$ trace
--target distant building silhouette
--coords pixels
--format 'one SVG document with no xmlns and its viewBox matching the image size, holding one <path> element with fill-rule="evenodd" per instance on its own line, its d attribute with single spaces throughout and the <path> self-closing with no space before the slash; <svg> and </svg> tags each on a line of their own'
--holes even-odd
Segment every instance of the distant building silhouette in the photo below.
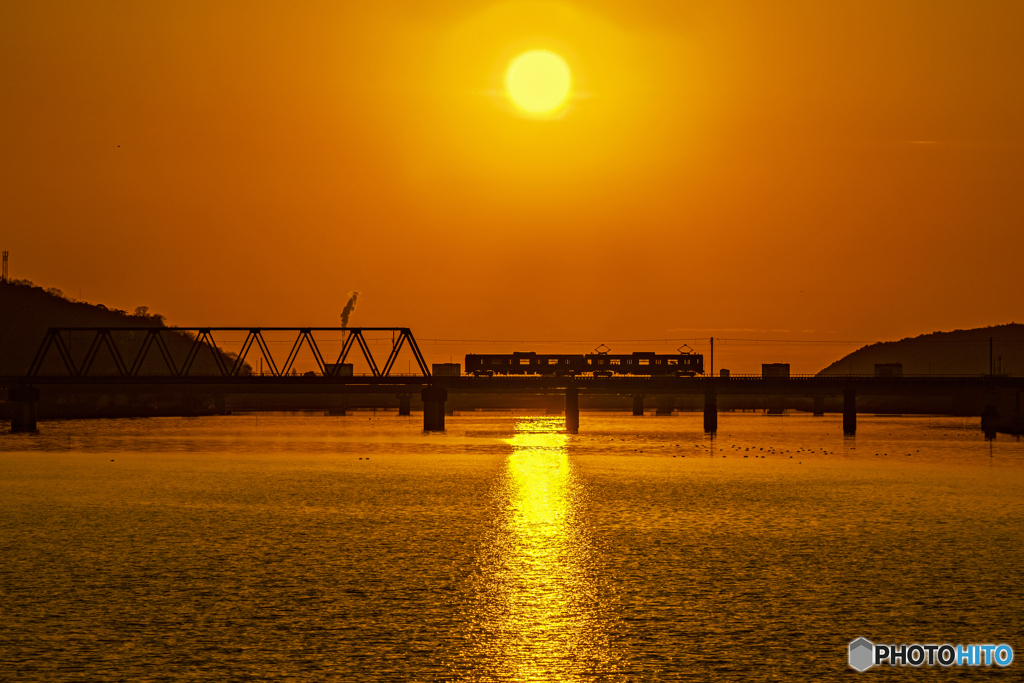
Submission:
<svg viewBox="0 0 1024 683">
<path fill-rule="evenodd" d="M 902 363 L 876 363 L 874 366 L 874 374 L 878 377 L 897 377 L 902 376 Z"/>
<path fill-rule="evenodd" d="M 786 363 L 772 363 L 768 364 L 762 364 L 762 377 L 784 377 L 788 378 L 790 375 L 790 364 Z"/>
</svg>

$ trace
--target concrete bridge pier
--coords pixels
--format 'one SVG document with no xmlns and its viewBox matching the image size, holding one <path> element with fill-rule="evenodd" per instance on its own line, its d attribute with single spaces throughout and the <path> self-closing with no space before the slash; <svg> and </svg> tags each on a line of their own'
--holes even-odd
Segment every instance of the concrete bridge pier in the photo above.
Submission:
<svg viewBox="0 0 1024 683">
<path fill-rule="evenodd" d="M 989 387 L 985 393 L 985 406 L 981 418 L 981 427 L 987 439 L 993 439 L 996 437 L 996 424 L 1000 416 L 997 406 L 997 394 L 994 388 Z"/>
<path fill-rule="evenodd" d="M 407 394 L 398 394 L 399 403 L 398 416 L 411 416 L 411 396 Z"/>
<path fill-rule="evenodd" d="M 578 434 L 579 430 L 579 407 L 578 390 L 575 386 L 571 386 L 566 389 L 565 400 L 565 425 L 566 433 L 571 434 Z"/>
<path fill-rule="evenodd" d="M 422 389 L 421 395 L 424 405 L 424 431 L 428 432 L 445 430 L 445 403 L 447 399 L 447 391 L 445 387 L 429 386 Z"/>
<path fill-rule="evenodd" d="M 12 386 L 9 390 L 9 399 L 12 408 L 11 423 L 11 433 L 37 433 L 37 403 L 39 399 L 39 390 L 29 386 Z"/>
<path fill-rule="evenodd" d="M 982 430 L 987 432 L 995 430 L 995 422 L 999 417 L 999 413 L 995 405 L 987 404 L 985 407 L 981 417 L 981 424 Z"/>
<path fill-rule="evenodd" d="M 328 416 L 347 416 L 348 395 L 343 393 L 339 395 L 340 402 L 339 400 L 340 405 L 328 409 Z"/>
<path fill-rule="evenodd" d="M 644 416 L 644 402 L 645 394 L 635 394 L 632 396 L 633 400 L 633 410 L 632 412 L 633 416 Z"/>
<path fill-rule="evenodd" d="M 674 409 L 674 397 L 670 395 L 659 395 L 657 398 L 656 416 L 671 416 Z"/>
<path fill-rule="evenodd" d="M 226 408 L 226 394 L 216 394 L 214 398 L 215 406 L 215 413 L 218 415 L 225 415 L 229 414 Z"/>
<path fill-rule="evenodd" d="M 843 427 L 844 435 L 854 436 L 856 432 L 857 421 L 856 414 L 856 389 L 852 387 L 847 387 L 844 391 L 843 420 Z"/>
<path fill-rule="evenodd" d="M 704 402 L 704 412 L 703 417 L 705 433 L 713 434 L 717 432 L 718 422 L 717 399 L 717 395 L 713 388 L 709 388 L 705 391 Z"/>
<path fill-rule="evenodd" d="M 825 412 L 824 406 L 825 396 L 813 396 L 813 416 L 824 416 Z"/>
</svg>

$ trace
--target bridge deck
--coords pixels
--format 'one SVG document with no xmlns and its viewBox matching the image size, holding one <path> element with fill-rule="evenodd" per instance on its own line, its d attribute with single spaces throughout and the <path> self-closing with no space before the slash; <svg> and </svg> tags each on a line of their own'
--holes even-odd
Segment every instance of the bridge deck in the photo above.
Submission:
<svg viewBox="0 0 1024 683">
<path fill-rule="evenodd" d="M 560 392 L 572 387 L 583 393 L 614 394 L 704 394 L 710 392 L 723 395 L 793 395 L 808 396 L 841 394 L 850 388 L 863 395 L 945 394 L 972 389 L 1008 388 L 1024 389 L 1024 377 L 976 375 L 882 377 L 858 375 L 803 376 L 785 378 L 750 376 L 728 377 L 617 377 L 605 378 L 583 377 L 451 377 L 412 375 L 330 377 L 319 375 L 278 376 L 162 375 L 129 377 L 117 375 L 87 376 L 38 375 L 30 378 L 19 376 L 0 377 L 0 387 L 28 386 L 65 387 L 194 387 L 222 393 L 383 393 L 416 391 L 427 386 L 443 387 L 453 393 L 503 394 L 508 393 L 530 394 Z"/>
</svg>

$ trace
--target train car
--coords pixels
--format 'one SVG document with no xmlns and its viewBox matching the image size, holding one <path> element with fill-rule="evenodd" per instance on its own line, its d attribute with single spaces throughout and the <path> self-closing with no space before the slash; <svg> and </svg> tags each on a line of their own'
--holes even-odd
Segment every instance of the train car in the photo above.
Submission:
<svg viewBox="0 0 1024 683">
<path fill-rule="evenodd" d="M 594 353 L 585 355 L 586 372 L 593 372 L 595 377 L 610 377 L 614 375 L 651 376 L 693 376 L 704 372 L 702 355 L 691 353 L 667 354 L 657 354 L 653 352 L 635 352 L 631 354 Z"/>
<path fill-rule="evenodd" d="M 510 375 L 574 375 L 584 373 L 585 363 L 583 354 L 538 354 L 534 352 L 518 352 L 511 354 L 467 354 L 465 363 L 466 373 L 477 376 Z"/>
<path fill-rule="evenodd" d="M 540 354 L 533 352 L 518 352 L 511 354 L 467 354 L 465 362 L 465 373 L 477 376 L 514 375 L 568 376 L 592 374 L 596 377 L 611 377 L 615 375 L 648 376 L 694 376 L 704 372 L 702 355 L 693 353 L 659 354 L 652 352 L 637 352 L 630 354 L 595 353 L 591 354 Z"/>
</svg>

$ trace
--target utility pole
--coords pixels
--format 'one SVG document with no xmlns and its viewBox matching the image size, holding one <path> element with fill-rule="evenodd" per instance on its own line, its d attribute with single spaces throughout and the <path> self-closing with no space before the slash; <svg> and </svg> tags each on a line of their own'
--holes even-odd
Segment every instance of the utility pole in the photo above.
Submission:
<svg viewBox="0 0 1024 683">
<path fill-rule="evenodd" d="M 710 376 L 714 377 L 714 339 L 712 336 L 710 339 Z"/>
<path fill-rule="evenodd" d="M 993 337 L 990 337 L 989 342 L 990 369 L 989 375 L 994 375 L 994 369 L 993 346 Z"/>
<path fill-rule="evenodd" d="M 0 282 L 8 282 L 9 271 L 8 266 L 8 261 L 9 253 L 6 249 L 2 253 L 2 271 L 0 271 Z"/>
</svg>

